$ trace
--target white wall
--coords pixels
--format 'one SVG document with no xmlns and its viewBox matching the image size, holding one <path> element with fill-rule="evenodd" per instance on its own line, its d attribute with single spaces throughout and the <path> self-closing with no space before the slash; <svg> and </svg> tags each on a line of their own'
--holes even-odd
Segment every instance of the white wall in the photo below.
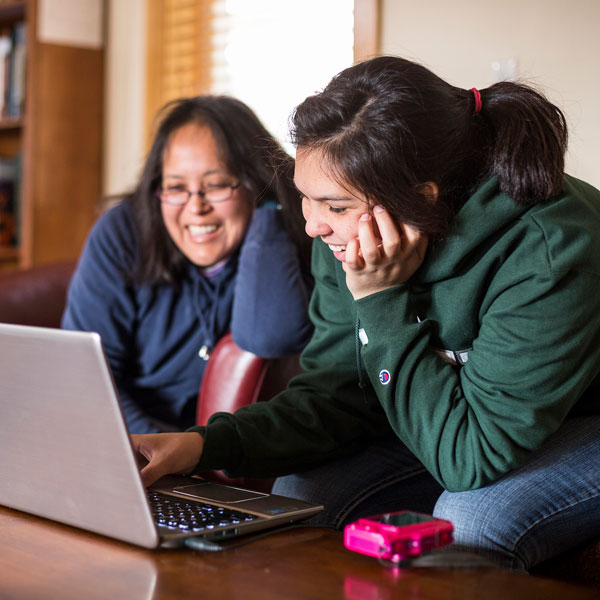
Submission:
<svg viewBox="0 0 600 600">
<path fill-rule="evenodd" d="M 103 195 L 121 194 L 132 189 L 136 182 L 143 163 L 143 155 L 145 96 L 145 60 L 146 0 L 108 0 L 106 61 L 104 155 Z"/>
<path fill-rule="evenodd" d="M 566 114 L 570 128 L 570 141 L 566 167 L 569 172 L 600 188 L 600 0 L 442 0 L 382 0 L 381 52 L 399 55 L 422 62 L 453 83 L 465 87 L 485 87 L 495 81 L 491 65 L 493 60 L 515 58 L 518 62 L 518 75 L 542 87 L 548 95 Z M 146 25 L 145 0 L 109 0 L 107 48 L 106 110 L 104 194 L 122 193 L 134 185 L 143 162 L 143 136 L 145 101 L 145 37 Z"/>
<path fill-rule="evenodd" d="M 425 0 L 418 2 L 403 0 L 382 0 L 381 53 L 398 55 L 421 62 L 452 83 L 466 88 L 487 86 L 495 81 L 491 63 L 496 60 L 517 59 L 517 76 L 541 88 L 551 100 L 566 113 L 570 134 L 569 150 L 567 156 L 567 171 L 600 188 L 600 20 L 600 0 L 438 0 Z"/>
</svg>

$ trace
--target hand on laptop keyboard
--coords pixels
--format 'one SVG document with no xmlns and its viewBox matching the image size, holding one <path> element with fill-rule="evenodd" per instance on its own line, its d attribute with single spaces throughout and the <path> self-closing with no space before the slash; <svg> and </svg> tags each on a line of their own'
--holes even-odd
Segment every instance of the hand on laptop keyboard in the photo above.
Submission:
<svg viewBox="0 0 600 600">
<path fill-rule="evenodd" d="M 145 487 L 149 486 L 162 477 L 169 474 L 188 474 L 193 471 L 200 459 L 203 449 L 204 439 L 197 432 L 184 432 L 182 433 L 133 434 L 131 436 L 132 444 L 138 458 L 138 464 L 142 464 L 144 458 L 147 462 L 141 469 L 140 474 Z"/>
</svg>

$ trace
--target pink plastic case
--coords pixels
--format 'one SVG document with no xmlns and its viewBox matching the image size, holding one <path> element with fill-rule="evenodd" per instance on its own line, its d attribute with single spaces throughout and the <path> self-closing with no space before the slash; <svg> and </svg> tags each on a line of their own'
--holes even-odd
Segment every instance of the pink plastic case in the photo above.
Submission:
<svg viewBox="0 0 600 600">
<path fill-rule="evenodd" d="M 346 526 L 344 530 L 344 544 L 347 549 L 396 563 L 406 559 L 415 557 L 425 552 L 453 543 L 453 526 L 451 522 L 433 517 L 429 515 L 407 511 L 399 511 L 360 519 Z"/>
</svg>

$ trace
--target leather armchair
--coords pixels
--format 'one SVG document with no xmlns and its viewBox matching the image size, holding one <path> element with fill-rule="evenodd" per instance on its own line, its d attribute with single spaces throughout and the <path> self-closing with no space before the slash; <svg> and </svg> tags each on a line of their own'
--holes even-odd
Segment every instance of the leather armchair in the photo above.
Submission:
<svg viewBox="0 0 600 600">
<path fill-rule="evenodd" d="M 277 359 L 264 359 L 242 349 L 236 345 L 229 332 L 216 345 L 207 364 L 198 398 L 197 415 L 197 425 L 205 425 L 212 414 L 216 412 L 235 412 L 238 408 L 269 399 L 285 388 L 290 378 L 300 372 L 299 355 L 290 356 Z M 270 492 L 274 479 L 230 478 L 220 471 L 210 471 L 202 474 L 207 479 L 236 486 L 249 488 L 264 492 Z"/>
<path fill-rule="evenodd" d="M 231 333 L 227 333 L 216 345 L 206 365 L 202 386 L 199 392 L 197 411 L 197 424 L 205 425 L 211 415 L 215 412 L 235 412 L 238 408 L 255 403 L 258 399 L 269 364 L 268 360 L 257 356 L 238 347 L 233 340 Z"/>
<path fill-rule="evenodd" d="M 59 328 L 65 304 L 68 285 L 75 268 L 76 263 L 71 261 L 45 265 L 36 266 L 26 269 L 0 273 L 0 322 L 47 327 Z"/>
</svg>

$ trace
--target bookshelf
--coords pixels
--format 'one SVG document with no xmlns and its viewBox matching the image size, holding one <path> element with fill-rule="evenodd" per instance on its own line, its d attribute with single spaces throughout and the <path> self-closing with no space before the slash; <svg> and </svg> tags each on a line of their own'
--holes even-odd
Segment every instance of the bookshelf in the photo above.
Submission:
<svg viewBox="0 0 600 600">
<path fill-rule="evenodd" d="M 41 42 L 38 36 L 38 0 L 0 0 L 0 32 L 11 30 L 19 23 L 25 23 L 25 51 L 26 61 L 23 111 L 11 117 L 0 111 L 0 178 L 3 163 L 19 156 L 18 197 L 15 201 L 16 225 L 13 243 L 0 242 L 0 271 L 77 258 L 90 228 L 97 216 L 101 200 L 101 172 L 104 53 L 102 49 Z"/>
</svg>

